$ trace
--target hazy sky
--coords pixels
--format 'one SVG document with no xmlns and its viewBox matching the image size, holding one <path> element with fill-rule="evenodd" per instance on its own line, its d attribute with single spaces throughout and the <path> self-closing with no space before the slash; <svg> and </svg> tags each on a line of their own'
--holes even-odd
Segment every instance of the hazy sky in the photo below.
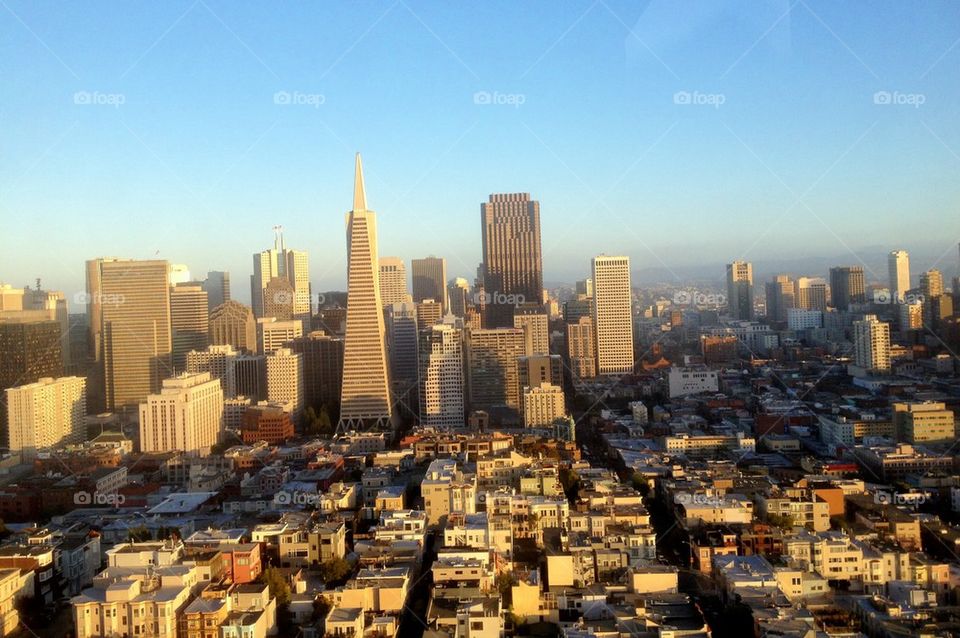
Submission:
<svg viewBox="0 0 960 638">
<path fill-rule="evenodd" d="M 957 2 L 693 1 L 611 2 L 285 2 L 244 3 L 210 0 L 155 2 L 0 2 L 0 153 L 1 281 L 22 285 L 42 276 L 46 287 L 72 292 L 83 287 L 83 260 L 94 256 L 161 257 L 188 265 L 196 275 L 215 268 L 231 270 L 235 296 L 247 300 L 252 253 L 272 244 L 272 225 L 283 224 L 289 246 L 309 250 L 315 291 L 345 286 L 344 213 L 351 204 L 353 152 L 363 152 L 369 205 L 378 212 L 381 255 L 447 257 L 450 276 L 472 276 L 480 255 L 479 204 L 492 192 L 528 191 L 541 202 L 545 280 L 571 280 L 586 274 L 593 254 L 629 254 L 636 269 L 746 259 L 847 254 L 868 245 L 945 254 L 941 268 L 954 273 L 960 228 L 960 118 L 960 6 Z"/>
</svg>

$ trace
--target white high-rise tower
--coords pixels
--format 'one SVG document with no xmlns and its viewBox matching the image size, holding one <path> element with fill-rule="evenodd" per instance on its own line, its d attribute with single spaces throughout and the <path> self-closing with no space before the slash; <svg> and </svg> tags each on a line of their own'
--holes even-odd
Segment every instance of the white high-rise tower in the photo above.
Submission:
<svg viewBox="0 0 960 638">
<path fill-rule="evenodd" d="M 375 213 L 367 210 L 360 153 L 356 155 L 354 200 L 353 209 L 347 215 L 348 290 L 340 421 L 337 430 L 389 426 L 392 416 L 389 379 L 384 338 L 384 322 L 380 288 Z"/>
<path fill-rule="evenodd" d="M 910 288 L 910 276 L 909 255 L 907 251 L 903 250 L 897 250 L 891 252 L 888 257 L 888 267 L 890 283 L 890 292 L 892 297 L 895 302 L 901 302 L 904 300 L 906 293 Z"/>
</svg>

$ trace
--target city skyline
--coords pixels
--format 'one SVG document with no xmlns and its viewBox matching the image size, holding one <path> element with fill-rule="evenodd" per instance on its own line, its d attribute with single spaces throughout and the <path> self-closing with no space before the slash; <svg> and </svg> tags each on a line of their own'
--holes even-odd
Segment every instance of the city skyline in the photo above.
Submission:
<svg viewBox="0 0 960 638">
<path fill-rule="evenodd" d="M 770 4 L 717 35 L 704 27 L 736 17 L 747 8 L 733 2 L 722 15 L 694 2 L 683 17 L 666 16 L 660 3 L 572 5 L 545 17 L 509 5 L 477 10 L 470 28 L 486 28 L 495 44 L 510 42 L 509 60 L 471 42 L 458 8 L 399 4 L 323 13 L 321 8 L 286 9 L 329 37 L 307 61 L 294 60 L 267 32 L 281 16 L 213 2 L 153 8 L 140 17 L 110 18 L 102 28 L 112 36 L 98 53 L 81 44 L 98 29 L 68 8 L 54 16 L 24 3 L 11 3 L 4 14 L 16 46 L 9 59 L 11 77 L 32 87 L 7 96 L 8 145 L 0 160 L 0 192 L 9 215 L 39 217 L 43 223 L 16 227 L 3 245 L 13 265 L 4 278 L 19 287 L 41 276 L 55 290 L 84 290 L 74 265 L 99 254 L 187 263 L 194 272 L 232 271 L 236 296 L 249 304 L 241 281 L 272 226 L 282 224 L 293 244 L 315 254 L 310 275 L 315 290 L 344 289 L 342 245 L 318 252 L 339 222 L 344 155 L 360 149 L 378 169 L 367 178 L 386 196 L 381 207 L 382 251 L 408 260 L 432 253 L 447 258 L 449 275 L 471 278 L 482 248 L 458 228 L 475 228 L 474 206 L 492 192 L 530 192 L 543 206 L 543 266 L 547 282 L 574 281 L 588 269 L 590 256 L 602 253 L 629 255 L 635 270 L 660 269 L 672 281 L 692 264 L 743 259 L 759 264 L 783 255 L 790 244 L 771 228 L 782 217 L 807 254 L 831 256 L 867 252 L 871 247 L 904 248 L 931 267 L 960 235 L 954 208 L 960 132 L 950 111 L 957 92 L 959 22 L 946 2 L 881 8 L 865 22 L 855 11 L 822 3 Z M 370 97 L 367 77 L 392 92 L 391 111 L 384 119 L 346 106 Z M 411 82 L 403 85 L 372 62 L 388 50 Z M 39 265 L 25 250 L 42 237 L 54 257 Z M 295 51 L 304 46 L 305 26 L 282 25 Z M 484 163 L 513 140 L 527 150 Z M 565 135 L 588 121 L 590 145 Z M 118 237 L 115 228 L 133 217 L 144 222 Z M 175 62 L 181 55 L 203 60 L 184 72 Z M 226 215 L 231 217 L 231 242 L 218 242 Z M 416 72 L 427 64 L 434 73 L 426 84 Z M 524 42 L 510 36 L 536 22 Z M 566 73 L 577 82 L 554 84 L 557 73 Z M 232 103 L 231 117 L 221 117 L 223 103 Z M 37 112 L 48 125 L 37 129 Z"/>
</svg>

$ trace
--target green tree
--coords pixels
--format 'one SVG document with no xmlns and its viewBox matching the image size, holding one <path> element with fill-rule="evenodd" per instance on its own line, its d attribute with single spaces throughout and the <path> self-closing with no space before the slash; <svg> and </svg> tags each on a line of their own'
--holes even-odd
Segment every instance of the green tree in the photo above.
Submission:
<svg viewBox="0 0 960 638">
<path fill-rule="evenodd" d="M 319 565 L 319 570 L 322 580 L 327 584 L 337 584 L 346 580 L 353 573 L 353 565 L 348 561 L 342 558 L 334 558 L 334 559 L 324 562 Z"/>
<path fill-rule="evenodd" d="M 261 573 L 260 581 L 268 585 L 271 596 L 276 599 L 278 607 L 286 607 L 291 602 L 291 591 L 289 583 L 281 570 L 275 567 L 268 567 Z"/>
<path fill-rule="evenodd" d="M 149 530 L 143 525 L 128 529 L 128 537 L 131 542 L 144 542 L 152 540 L 152 536 Z"/>
</svg>

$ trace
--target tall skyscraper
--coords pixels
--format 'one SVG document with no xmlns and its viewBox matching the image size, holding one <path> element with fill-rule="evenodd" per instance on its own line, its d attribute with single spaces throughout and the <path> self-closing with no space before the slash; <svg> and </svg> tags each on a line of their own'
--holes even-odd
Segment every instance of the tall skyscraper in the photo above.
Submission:
<svg viewBox="0 0 960 638">
<path fill-rule="evenodd" d="M 549 354 L 549 344 L 550 334 L 548 317 L 543 307 L 538 304 L 525 304 L 515 309 L 514 319 L 514 327 L 523 329 L 525 333 L 527 355 L 544 354 Z"/>
<path fill-rule="evenodd" d="M 61 327 L 57 322 L 49 319 L 29 320 L 22 317 L 0 318 L 0 391 L 13 387 L 34 382 L 46 377 L 62 377 L 64 373 L 62 353 Z M 5 401 L 0 401 L 0 425 L 5 426 L 7 422 L 6 405 Z"/>
<path fill-rule="evenodd" d="M 414 302 L 421 302 L 427 299 L 432 299 L 441 304 L 443 314 L 448 308 L 446 297 L 446 261 L 442 258 L 431 256 L 423 259 L 413 259 L 411 263 L 412 275 L 412 293 Z"/>
<path fill-rule="evenodd" d="M 258 349 L 259 353 L 267 355 L 280 348 L 285 347 L 287 343 L 303 335 L 303 322 L 299 320 L 293 320 L 281 321 L 274 318 L 263 318 L 258 320 Z"/>
<path fill-rule="evenodd" d="M 180 451 L 189 456 L 207 456 L 218 442 L 222 432 L 223 394 L 219 380 L 211 378 L 208 373 L 186 374 L 164 380 L 159 393 L 149 394 L 139 407 L 140 419 L 140 444 L 143 452 L 163 452 Z"/>
<path fill-rule="evenodd" d="M 584 316 L 572 323 L 567 323 L 566 328 L 567 349 L 570 369 L 574 380 L 591 379 L 596 377 L 596 351 L 595 344 L 596 334 L 591 316 Z"/>
<path fill-rule="evenodd" d="M 919 283 L 920 290 L 925 301 L 938 297 L 945 292 L 942 273 L 938 270 L 934 269 L 929 270 L 921 273 Z"/>
<path fill-rule="evenodd" d="M 344 344 L 342 338 L 329 335 L 321 331 L 313 331 L 306 335 L 288 342 L 290 349 L 302 355 L 304 364 L 304 394 L 305 404 L 317 408 L 325 404 L 331 408 L 339 403 L 341 391 L 341 379 L 343 371 L 343 362 Z"/>
<path fill-rule="evenodd" d="M 273 279 L 280 278 L 288 282 L 293 292 L 290 304 L 293 316 L 302 319 L 308 318 L 311 313 L 311 293 L 310 289 L 308 255 L 305 251 L 292 250 L 285 247 L 281 227 L 276 225 L 274 247 L 253 255 L 253 273 L 251 277 L 251 296 L 253 312 L 256 318 L 268 317 L 265 298 L 268 286 Z"/>
<path fill-rule="evenodd" d="M 601 375 L 622 374 L 632 372 L 634 363 L 632 305 L 632 295 L 629 256 L 597 256 L 592 261 L 592 276 L 594 285 L 593 323 L 596 332 L 597 374 Z"/>
<path fill-rule="evenodd" d="M 258 351 L 257 336 L 257 323 L 250 308 L 236 301 L 230 300 L 213 309 L 209 318 L 209 343 L 213 345 L 231 345 L 236 349 L 254 353 Z"/>
<path fill-rule="evenodd" d="M 338 430 L 389 426 L 392 418 L 390 386 L 384 337 L 384 320 L 380 295 L 378 255 L 375 213 L 367 209 L 361 159 L 358 152 L 356 159 L 353 209 L 346 215 L 348 266 L 347 279 L 348 293 L 341 408 Z"/>
<path fill-rule="evenodd" d="M 206 348 L 209 342 L 209 319 L 207 294 L 199 284 L 189 282 L 175 285 L 170 288 L 170 302 L 173 366 L 176 371 L 181 372 L 185 369 L 186 354 L 192 350 L 201 350 Z"/>
<path fill-rule="evenodd" d="M 752 263 L 743 261 L 736 261 L 726 266 L 728 312 L 733 319 L 744 320 L 753 320 L 754 316 L 753 301 L 753 284 Z"/>
<path fill-rule="evenodd" d="M 43 378 L 36 382 L 6 389 L 6 398 L 9 414 L 9 449 L 14 452 L 21 452 L 25 458 L 34 458 L 38 450 L 57 447 L 70 443 L 80 443 L 85 439 L 86 393 L 86 380 L 79 377 L 62 377 L 57 379 Z"/>
<path fill-rule="evenodd" d="M 822 278 L 799 277 L 795 283 L 795 303 L 797 308 L 809 310 L 816 310 L 822 312 L 826 312 L 827 304 L 827 282 Z"/>
<path fill-rule="evenodd" d="M 397 257 L 379 257 L 381 303 L 386 308 L 395 303 L 403 303 L 410 300 L 407 290 L 406 268 L 403 260 Z"/>
<path fill-rule="evenodd" d="M 866 293 L 865 278 L 863 268 L 859 266 L 846 266 L 842 267 L 835 267 L 830 269 L 830 284 L 832 305 L 839 310 L 848 311 L 852 304 L 862 304 L 866 302 Z"/>
<path fill-rule="evenodd" d="M 564 417 L 566 413 L 565 406 L 565 397 L 562 387 L 548 383 L 535 387 L 524 387 L 523 392 L 523 405 L 524 425 L 529 428 L 550 426 L 559 419 Z"/>
<path fill-rule="evenodd" d="M 280 348 L 265 357 L 266 371 L 266 384 L 267 400 L 271 402 L 284 405 L 295 422 L 299 419 L 304 407 L 304 367 L 303 357 L 289 348 Z"/>
<path fill-rule="evenodd" d="M 528 193 L 491 194 L 488 202 L 481 205 L 482 221 L 483 262 L 482 267 L 485 308 L 485 326 L 491 328 L 512 326 L 513 309 L 517 304 L 529 302 L 536 303 L 540 300 L 543 288 L 539 201 L 531 200 Z"/>
<path fill-rule="evenodd" d="M 795 307 L 795 283 L 786 275 L 781 274 L 773 277 L 771 281 L 765 284 L 766 308 L 766 315 L 768 320 L 782 323 L 786 323 L 789 309 Z"/>
<path fill-rule="evenodd" d="M 201 284 L 204 290 L 207 294 L 208 302 L 208 312 L 212 312 L 217 307 L 231 300 L 230 277 L 229 272 L 223 271 L 209 271 L 206 278 Z"/>
<path fill-rule="evenodd" d="M 134 407 L 143 401 L 148 394 L 159 391 L 163 380 L 172 374 L 172 341 L 168 262 L 160 260 L 145 260 L 95 259 L 87 262 L 88 317 L 91 334 L 90 342 L 95 349 L 95 361 L 101 371 L 98 377 L 102 382 L 104 403 L 90 411 L 117 410 L 122 407 Z"/>
<path fill-rule="evenodd" d="M 395 396 L 400 397 L 406 396 L 409 391 L 417 386 L 418 380 L 418 319 L 417 304 L 409 302 L 391 304 L 387 309 L 387 335 L 391 380 L 393 384 Z"/>
<path fill-rule="evenodd" d="M 909 255 L 907 251 L 903 250 L 897 250 L 891 252 L 888 257 L 888 268 L 890 284 L 890 290 L 893 300 L 898 303 L 903 301 L 907 292 L 910 288 L 910 276 Z"/>
<path fill-rule="evenodd" d="M 865 315 L 862 321 L 854 321 L 854 346 L 855 362 L 857 366 L 869 371 L 878 372 L 889 372 L 891 367 L 890 360 L 890 335 L 889 324 L 881 321 L 874 315 Z"/>
<path fill-rule="evenodd" d="M 466 279 L 462 278 L 451 279 L 448 285 L 447 294 L 450 312 L 457 317 L 462 318 L 466 318 L 467 310 L 471 305 L 471 301 L 469 283 Z"/>
<path fill-rule="evenodd" d="M 441 323 L 421 332 L 420 337 L 420 425 L 446 430 L 464 427 L 465 417 L 463 352 L 462 331 L 450 323 Z"/>
<path fill-rule="evenodd" d="M 418 327 L 421 330 L 426 329 L 441 322 L 443 318 L 443 306 L 439 301 L 429 298 L 415 304 Z"/>
<path fill-rule="evenodd" d="M 520 391 L 518 383 L 518 359 L 525 354 L 526 342 L 523 330 L 514 328 L 498 328 L 474 330 L 469 331 L 466 336 L 469 401 L 471 410 L 489 410 L 494 407 L 504 406 L 520 411 Z"/>
</svg>

